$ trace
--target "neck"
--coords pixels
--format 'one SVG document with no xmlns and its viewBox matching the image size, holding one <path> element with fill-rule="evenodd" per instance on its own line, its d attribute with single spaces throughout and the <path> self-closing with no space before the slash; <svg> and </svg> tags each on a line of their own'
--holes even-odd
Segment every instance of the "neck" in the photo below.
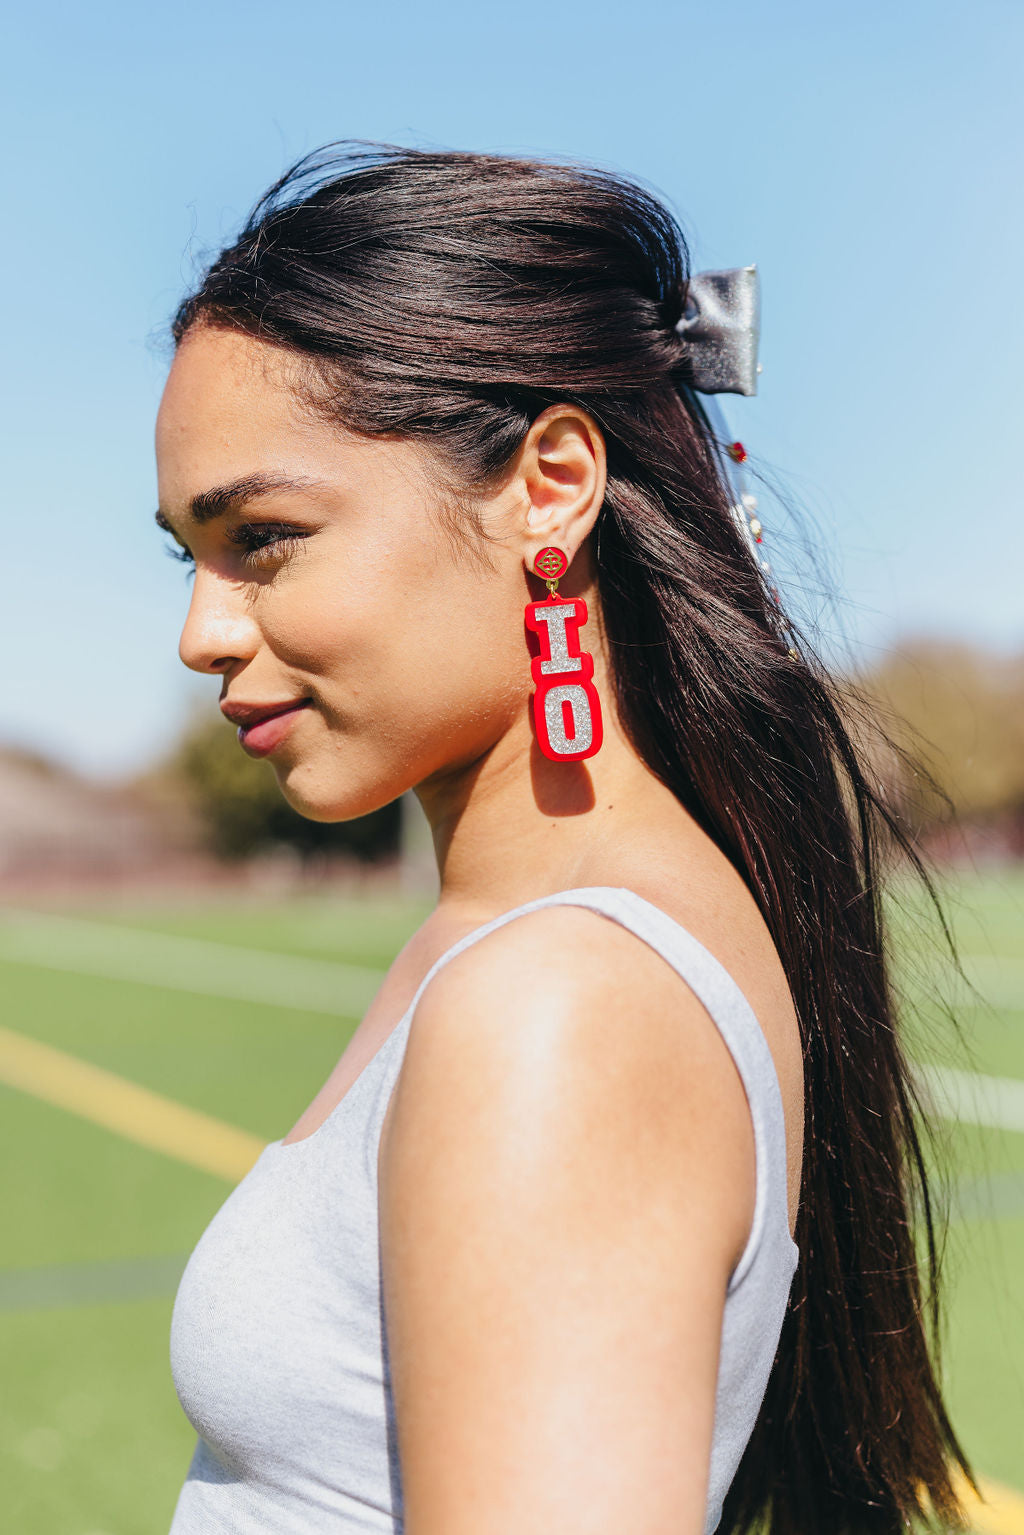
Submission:
<svg viewBox="0 0 1024 1535">
<path fill-rule="evenodd" d="M 590 617 L 583 644 L 594 657 L 594 682 L 602 704 L 603 740 L 596 754 L 578 761 L 552 761 L 537 746 L 530 720 L 529 685 L 515 703 L 513 719 L 498 740 L 470 763 L 451 764 L 415 788 L 430 825 L 440 879 L 439 905 L 458 910 L 470 920 L 483 920 L 540 895 L 591 884 L 616 884 L 632 876 L 629 859 L 657 863 L 675 829 L 691 840 L 696 824 L 671 792 L 645 764 L 626 735 L 617 716 L 610 650 L 593 575 L 582 558 L 575 573 L 585 579 L 576 594 L 585 597 Z"/>
<path fill-rule="evenodd" d="M 673 795 L 646 767 L 612 716 L 610 688 L 603 689 L 605 733 L 599 752 L 578 762 L 554 762 L 539 752 L 526 720 L 511 729 L 479 759 L 420 784 L 416 791 L 431 827 L 440 878 L 440 903 L 486 916 L 547 893 L 594 883 L 614 883 L 616 849 L 634 843 L 637 832 L 656 821 L 664 829 L 666 811 L 682 820 L 687 816 Z"/>
</svg>

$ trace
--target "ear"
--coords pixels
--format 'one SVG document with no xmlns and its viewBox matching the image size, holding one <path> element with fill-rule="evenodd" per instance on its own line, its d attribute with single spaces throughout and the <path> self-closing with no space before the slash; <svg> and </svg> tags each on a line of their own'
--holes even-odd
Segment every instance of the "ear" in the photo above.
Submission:
<svg viewBox="0 0 1024 1535">
<path fill-rule="evenodd" d="M 522 492 L 523 518 L 520 528 L 523 557 L 528 569 L 532 571 L 534 558 L 545 547 L 551 544 L 563 550 L 570 563 L 594 526 L 604 500 L 606 481 L 606 454 L 603 436 L 597 424 L 585 411 L 567 403 L 548 407 L 535 419 L 521 447 L 517 472 Z"/>
</svg>

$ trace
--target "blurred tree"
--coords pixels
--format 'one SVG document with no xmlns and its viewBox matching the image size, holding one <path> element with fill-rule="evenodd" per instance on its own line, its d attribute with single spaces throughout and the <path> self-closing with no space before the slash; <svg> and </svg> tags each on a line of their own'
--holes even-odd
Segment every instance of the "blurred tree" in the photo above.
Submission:
<svg viewBox="0 0 1024 1535">
<path fill-rule="evenodd" d="M 957 822 L 1021 821 L 1024 817 L 1024 655 L 1001 656 L 950 640 L 919 638 L 905 640 L 852 680 L 870 701 L 876 717 L 892 738 L 918 759 L 950 801 Z M 911 780 L 900 757 L 870 738 L 866 743 L 877 774 L 914 824 L 921 828 L 949 819 L 949 809 L 929 783 Z"/>
<path fill-rule="evenodd" d="M 320 822 L 301 816 L 285 801 L 270 763 L 249 758 L 238 745 L 235 728 L 203 707 L 195 711 L 179 742 L 161 762 L 143 776 L 150 793 L 178 791 L 198 816 L 210 849 L 228 860 L 240 860 L 274 846 L 286 845 L 308 860 L 324 853 L 346 852 L 366 862 L 398 852 L 402 812 L 398 800 L 366 816 L 342 822 Z"/>
</svg>

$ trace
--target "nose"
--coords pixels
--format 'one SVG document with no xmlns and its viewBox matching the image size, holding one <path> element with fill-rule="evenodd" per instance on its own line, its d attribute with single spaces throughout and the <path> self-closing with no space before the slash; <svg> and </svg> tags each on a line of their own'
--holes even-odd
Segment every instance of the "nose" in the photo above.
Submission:
<svg viewBox="0 0 1024 1535">
<path fill-rule="evenodd" d="M 206 567 L 198 567 L 194 578 L 189 608 L 179 641 L 179 656 L 186 666 L 199 673 L 221 673 L 239 660 L 250 660 L 259 648 L 259 631 L 246 601 L 236 584 L 224 581 Z"/>
</svg>

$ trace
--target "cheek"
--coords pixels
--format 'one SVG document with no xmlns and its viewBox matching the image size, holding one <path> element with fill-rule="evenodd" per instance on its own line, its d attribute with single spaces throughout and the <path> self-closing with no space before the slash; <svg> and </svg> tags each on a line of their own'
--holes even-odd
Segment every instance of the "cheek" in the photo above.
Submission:
<svg viewBox="0 0 1024 1535">
<path fill-rule="evenodd" d="M 378 625 L 374 686 L 385 714 L 401 706 L 408 722 L 419 721 L 425 730 L 443 728 L 457 733 L 462 726 L 471 729 L 494 716 L 504 718 L 510 702 L 532 686 L 529 655 L 520 618 L 478 586 L 469 591 L 394 601 L 383 623 Z"/>
<path fill-rule="evenodd" d="M 373 645 L 374 614 L 364 592 L 316 573 L 296 575 L 267 595 L 259 616 L 261 633 L 277 657 L 300 673 L 318 678 L 354 678 L 364 670 Z"/>
<path fill-rule="evenodd" d="M 469 726 L 496 713 L 502 714 L 532 691 L 529 651 L 521 611 L 505 589 L 477 581 L 445 590 L 441 581 L 420 578 L 379 582 L 343 580 L 313 569 L 277 590 L 260 618 L 263 636 L 282 662 L 313 681 L 322 700 L 342 728 L 427 731 L 438 727 L 457 728 L 461 716 Z"/>
</svg>

